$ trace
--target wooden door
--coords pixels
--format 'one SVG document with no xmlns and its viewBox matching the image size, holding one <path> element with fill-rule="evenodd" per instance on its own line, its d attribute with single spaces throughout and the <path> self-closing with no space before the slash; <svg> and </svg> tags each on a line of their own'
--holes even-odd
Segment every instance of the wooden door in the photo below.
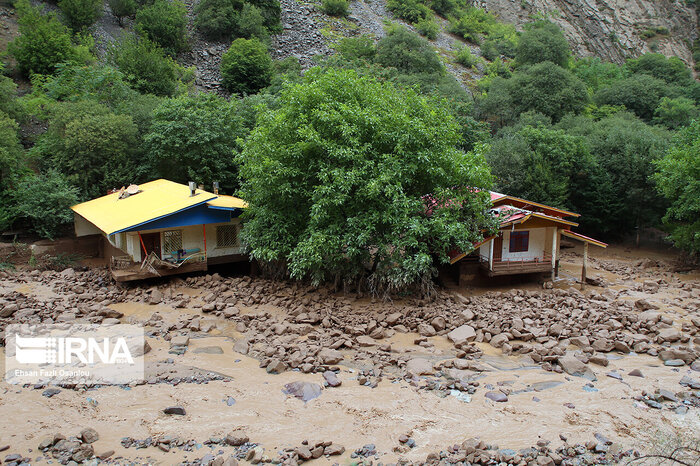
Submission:
<svg viewBox="0 0 700 466">
<path fill-rule="evenodd" d="M 154 251 L 158 258 L 161 258 L 161 248 L 160 233 L 151 233 L 149 234 L 142 234 L 141 236 L 147 255 L 151 255 L 149 254 Z"/>
<path fill-rule="evenodd" d="M 493 260 L 495 261 L 499 261 L 502 259 L 502 255 L 503 239 L 502 233 L 499 233 L 497 237 L 494 239 L 494 243 Z"/>
</svg>

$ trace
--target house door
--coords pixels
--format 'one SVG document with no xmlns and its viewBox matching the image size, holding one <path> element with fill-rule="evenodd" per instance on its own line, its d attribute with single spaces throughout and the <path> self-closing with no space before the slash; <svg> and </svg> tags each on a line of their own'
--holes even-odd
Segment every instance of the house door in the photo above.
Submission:
<svg viewBox="0 0 700 466">
<path fill-rule="evenodd" d="M 148 234 L 142 234 L 141 236 L 147 255 L 151 255 L 149 254 L 154 251 L 158 258 L 161 258 L 161 248 L 160 233 L 150 233 Z"/>
<path fill-rule="evenodd" d="M 503 239 L 502 233 L 499 233 L 497 237 L 494 239 L 494 243 L 493 260 L 495 261 L 499 261 L 502 259 L 502 255 Z"/>
</svg>

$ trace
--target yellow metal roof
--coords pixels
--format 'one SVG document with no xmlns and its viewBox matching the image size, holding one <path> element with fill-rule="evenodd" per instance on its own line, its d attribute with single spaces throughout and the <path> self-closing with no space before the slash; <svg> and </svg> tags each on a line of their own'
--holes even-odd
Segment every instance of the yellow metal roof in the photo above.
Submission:
<svg viewBox="0 0 700 466">
<path fill-rule="evenodd" d="M 114 193 L 73 206 L 72 210 L 93 224 L 108 235 L 134 226 L 178 212 L 182 210 L 218 198 L 215 194 L 197 189 L 194 196 L 190 196 L 190 190 L 188 186 L 163 179 L 159 179 L 139 185 L 140 193 L 119 200 L 119 193 Z"/>
<path fill-rule="evenodd" d="M 224 208 L 228 209 L 239 208 L 247 208 L 248 204 L 243 200 L 232 196 L 224 195 L 218 195 L 218 197 L 212 200 L 207 202 L 207 205 L 216 208 Z"/>
</svg>

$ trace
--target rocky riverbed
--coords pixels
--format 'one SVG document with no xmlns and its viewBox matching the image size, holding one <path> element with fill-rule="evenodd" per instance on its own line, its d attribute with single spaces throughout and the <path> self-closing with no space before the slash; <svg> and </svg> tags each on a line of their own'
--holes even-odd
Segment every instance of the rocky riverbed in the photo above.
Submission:
<svg viewBox="0 0 700 466">
<path fill-rule="evenodd" d="M 692 442 L 700 428 L 700 275 L 675 273 L 665 256 L 640 257 L 618 248 L 594 258 L 591 283 L 583 292 L 569 279 L 507 287 L 442 289 L 435 300 L 408 298 L 388 302 L 289 283 L 248 277 L 211 275 L 156 281 L 118 288 L 103 269 L 48 271 L 0 271 L 0 329 L 12 323 L 67 322 L 143 324 L 147 337 L 145 381 L 127 386 L 22 386 L 0 383 L 0 459 L 9 464 L 61 462 L 228 464 L 270 462 L 367 463 L 582 464 L 618 463 L 655 451 L 662 441 Z M 562 277 L 575 274 L 580 257 L 571 251 L 562 262 Z"/>
</svg>

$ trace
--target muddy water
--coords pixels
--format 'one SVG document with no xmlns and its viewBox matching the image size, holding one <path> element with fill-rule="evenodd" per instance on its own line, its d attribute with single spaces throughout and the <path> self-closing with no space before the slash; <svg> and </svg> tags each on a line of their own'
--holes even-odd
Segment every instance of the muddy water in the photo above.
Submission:
<svg viewBox="0 0 700 466">
<path fill-rule="evenodd" d="M 203 442 L 212 436 L 220 437 L 240 426 L 253 442 L 261 444 L 272 458 L 279 449 L 299 446 L 302 441 L 330 440 L 347 448 L 343 457 L 332 462 L 349 463 L 351 452 L 367 443 L 375 443 L 382 462 L 392 462 L 402 458 L 420 462 L 429 454 L 470 437 L 479 437 L 488 443 L 514 449 L 530 447 L 540 439 L 551 440 L 556 448 L 560 432 L 567 435 L 570 442 L 586 442 L 598 432 L 614 441 L 643 450 L 657 430 L 700 432 L 700 416 L 696 408 L 681 416 L 669 410 L 653 410 L 632 400 L 644 390 L 651 392 L 659 388 L 676 392 L 682 389 L 678 382 L 684 374 L 699 378 L 685 366 L 676 370 L 664 366 L 658 359 L 645 355 L 629 355 L 611 360 L 607 368 L 591 365 L 599 379 L 590 386 L 588 380 L 545 371 L 527 364 L 527 358 L 508 356 L 487 344 L 477 344 L 484 353 L 478 364 L 490 369 L 479 375 L 480 386 L 468 404 L 449 395 L 441 399 L 435 391 L 420 390 L 404 381 L 382 380 L 375 389 L 357 384 L 358 365 L 344 360 L 339 376 L 341 387 L 324 389 L 319 397 L 305 403 L 282 392 L 287 383 L 304 382 L 322 385 L 322 375 L 289 371 L 279 375 L 269 374 L 252 358 L 233 352 L 234 341 L 242 336 L 228 320 L 201 316 L 216 321 L 217 328 L 208 336 L 191 339 L 187 353 L 180 356 L 169 354 L 169 343 L 160 338 L 147 338 L 153 350 L 146 355 L 148 375 L 185 374 L 193 368 L 225 375 L 231 381 L 214 381 L 207 384 L 147 384 L 126 389 L 111 386 L 85 392 L 63 390 L 51 399 L 41 396 L 42 390 L 12 386 L 0 381 L 0 446 L 10 444 L 11 451 L 37 457 L 36 446 L 44 436 L 58 432 L 73 436 L 86 427 L 96 428 L 101 438 L 94 445 L 97 453 L 112 450 L 130 461 L 166 464 L 199 458 L 208 453 L 232 453 L 232 448 L 202 446 L 194 452 L 126 449 L 119 444 L 121 437 L 145 438 L 172 435 Z M 391 343 L 392 350 L 438 361 L 454 358 L 454 347 L 442 336 L 427 338 L 432 345 L 427 348 L 415 345 L 416 333 L 397 333 L 380 343 Z M 200 314 L 195 310 L 133 302 L 111 306 L 125 314 L 123 321 L 145 322 L 157 311 L 169 324 L 179 321 L 182 314 Z M 687 313 L 671 303 L 679 296 L 672 288 L 653 295 L 632 291 L 620 276 L 600 270 L 592 270 L 626 291 L 624 299 L 648 299 L 677 320 L 685 318 Z M 493 403 L 485 398 L 485 392 L 501 388 L 510 392 L 508 403 Z M 401 434 L 410 434 L 418 446 L 406 452 L 395 451 Z M 270 313 L 274 318 L 284 312 L 273 306 L 241 308 L 241 313 Z M 166 416 L 161 409 L 175 405 L 185 406 L 187 416 Z M 25 293 L 39 296 L 52 291 L 30 284 L 19 286 Z M 563 265 L 572 275 L 581 270 L 574 257 Z M 175 290 L 197 300 L 201 291 L 184 287 Z M 198 348 L 219 346 L 224 354 L 196 353 Z M 639 368 L 646 378 L 626 376 L 633 368 Z M 622 381 L 604 375 L 614 370 L 622 375 Z M 535 283 L 518 288 L 541 289 Z M 4 352 L 0 351 L 0 367 L 4 369 Z M 323 464 L 329 462 L 322 457 L 314 463 Z M 175 364 L 163 363 L 171 357 Z M 622 260 L 637 260 L 626 256 Z"/>
<path fill-rule="evenodd" d="M 563 432 L 574 442 L 586 442 L 596 431 L 625 444 L 642 439 L 660 425 L 692 431 L 700 430 L 700 417 L 695 409 L 683 416 L 637 406 L 631 397 L 645 390 L 660 388 L 677 391 L 680 378 L 687 369 L 675 373 L 650 356 L 630 356 L 611 361 L 608 368 L 593 366 L 598 376 L 594 392 L 583 391 L 588 380 L 529 368 L 485 372 L 479 389 L 468 404 L 453 397 L 440 398 L 433 392 L 419 391 L 404 382 L 383 381 L 376 389 L 357 385 L 355 369 L 343 367 L 338 377 L 344 382 L 339 388 L 325 388 L 321 396 L 306 403 L 283 393 L 284 385 L 296 381 L 322 384 L 322 376 L 291 371 L 272 376 L 258 367 L 258 361 L 233 352 L 231 340 L 225 336 L 192 339 L 188 352 L 177 358 L 178 365 L 191 366 L 231 376 L 232 382 L 217 381 L 206 384 L 144 385 L 125 390 L 117 387 L 107 387 L 82 393 L 65 390 L 50 399 L 41 396 L 41 391 L 0 384 L 0 419 L 13 419 L 12 425 L 3 422 L 0 432 L 1 443 L 9 443 L 13 449 L 26 452 L 35 448 L 42 437 L 58 432 L 71 435 L 88 426 L 95 428 L 102 436 L 95 446 L 97 452 L 112 449 L 130 460 L 144 460 L 146 456 L 163 464 L 200 457 L 209 452 L 207 445 L 195 452 L 123 449 L 119 443 L 120 437 L 129 436 L 140 439 L 150 436 L 175 435 L 201 442 L 212 436 L 223 436 L 235 427 L 242 427 L 250 438 L 272 453 L 281 448 L 299 446 L 303 440 L 331 440 L 351 450 L 375 442 L 384 462 L 398 459 L 421 460 L 429 453 L 474 436 L 507 448 L 524 448 L 534 445 L 539 438 L 554 440 Z M 159 339 L 148 339 L 153 349 L 147 356 L 148 361 L 160 361 L 169 357 L 167 344 Z M 494 403 L 484 398 L 484 392 L 500 386 L 512 390 L 508 403 Z M 419 445 L 408 453 L 398 454 L 392 451 L 398 444 L 398 436 L 409 432 Z M 188 413 L 185 417 L 163 415 L 161 409 L 173 405 L 183 405 Z M 195 348 L 220 345 L 224 354 L 197 354 Z M 646 378 L 624 376 L 633 368 L 641 368 Z M 604 375 L 612 369 L 623 375 L 622 382 Z M 226 404 L 228 396 L 237 400 L 231 407 Z M 574 403 L 575 409 L 567 408 L 563 403 Z M 97 407 L 90 403 L 88 397 L 97 401 Z M 504 357 L 487 353 L 484 357 Z M 216 446 L 215 452 L 228 449 Z"/>
</svg>

